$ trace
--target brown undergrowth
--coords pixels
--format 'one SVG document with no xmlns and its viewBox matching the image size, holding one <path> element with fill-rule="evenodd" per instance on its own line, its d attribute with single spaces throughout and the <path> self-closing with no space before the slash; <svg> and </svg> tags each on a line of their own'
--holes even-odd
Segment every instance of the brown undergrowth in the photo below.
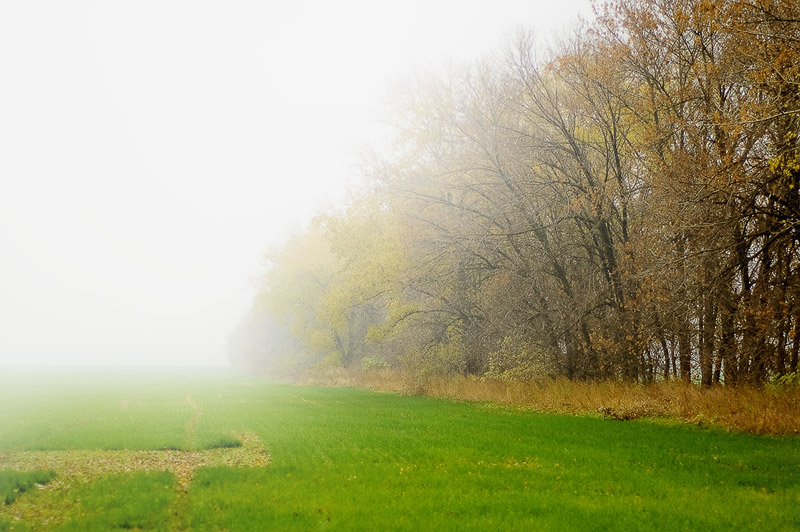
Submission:
<svg viewBox="0 0 800 532">
<path fill-rule="evenodd" d="M 616 381 L 580 382 L 563 379 L 546 379 L 524 382 L 454 376 L 420 378 L 394 370 L 368 371 L 328 370 L 306 374 L 299 383 L 339 386 L 352 386 L 376 390 L 470 401 L 487 401 L 541 411 L 586 415 L 596 415 L 622 420 L 645 418 L 669 419 L 704 426 L 716 426 L 730 430 L 769 435 L 787 435 L 800 434 L 800 386 L 775 387 L 721 386 L 704 389 L 692 384 L 673 381 L 641 385 Z"/>
</svg>

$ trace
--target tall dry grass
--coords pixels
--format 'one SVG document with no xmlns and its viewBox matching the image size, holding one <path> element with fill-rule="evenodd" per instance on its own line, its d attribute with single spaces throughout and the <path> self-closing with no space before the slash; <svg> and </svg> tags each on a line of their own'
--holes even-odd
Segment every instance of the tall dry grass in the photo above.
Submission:
<svg viewBox="0 0 800 532">
<path fill-rule="evenodd" d="M 666 418 L 699 425 L 722 427 L 726 429 L 760 434 L 781 435 L 800 434 L 800 386 L 758 388 L 745 386 L 701 388 L 691 384 L 670 381 L 643 385 L 614 381 L 590 382 L 578 382 L 565 379 L 545 379 L 527 382 L 512 382 L 501 380 L 454 376 L 421 378 L 394 370 L 368 371 L 330 369 L 306 375 L 300 383 L 358 387 L 407 394 L 423 395 L 469 401 L 486 401 L 543 411 L 573 414 L 604 416 L 622 420 L 642 418 Z"/>
</svg>

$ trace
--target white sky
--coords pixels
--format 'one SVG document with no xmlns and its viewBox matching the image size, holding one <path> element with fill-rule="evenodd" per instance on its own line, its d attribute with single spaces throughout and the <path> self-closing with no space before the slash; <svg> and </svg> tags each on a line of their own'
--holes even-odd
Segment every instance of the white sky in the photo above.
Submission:
<svg viewBox="0 0 800 532">
<path fill-rule="evenodd" d="M 519 25 L 546 34 L 590 12 L 587 0 L 402 0 L 312 0 L 287 2 L 232 0 L 0 0 L 0 364 L 225 364 L 225 338 L 250 304 L 265 249 L 323 206 L 339 202 L 353 175 L 350 156 L 378 130 L 377 121 L 391 83 L 415 70 L 493 53 Z"/>
</svg>

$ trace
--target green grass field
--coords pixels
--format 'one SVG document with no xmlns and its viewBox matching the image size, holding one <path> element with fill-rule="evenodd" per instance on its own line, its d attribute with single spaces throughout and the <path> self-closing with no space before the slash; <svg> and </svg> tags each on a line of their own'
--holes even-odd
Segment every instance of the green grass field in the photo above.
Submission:
<svg viewBox="0 0 800 532">
<path fill-rule="evenodd" d="M 628 422 L 527 412 L 478 403 L 462 403 L 341 388 L 293 387 L 226 372 L 206 370 L 41 370 L 5 369 L 0 374 L 0 494 L 0 530 L 31 531 L 190 530 L 194 531 L 337 530 L 726 530 L 800 530 L 800 439 L 772 438 L 645 421 Z"/>
</svg>

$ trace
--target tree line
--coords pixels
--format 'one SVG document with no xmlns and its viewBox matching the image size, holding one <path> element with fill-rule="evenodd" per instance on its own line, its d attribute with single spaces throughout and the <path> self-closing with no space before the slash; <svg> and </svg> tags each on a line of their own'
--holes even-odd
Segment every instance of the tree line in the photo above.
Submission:
<svg viewBox="0 0 800 532">
<path fill-rule="evenodd" d="M 797 372 L 800 316 L 800 143 L 800 5 L 794 0 L 618 0 L 595 6 L 595 18 L 546 53 L 528 35 L 519 36 L 503 55 L 404 84 L 397 92 L 393 141 L 388 149 L 364 162 L 365 187 L 342 213 L 324 215 L 269 256 L 270 265 L 252 310 L 230 337 L 230 359 L 249 366 L 292 372 L 323 365 L 370 369 L 395 367 L 418 374 L 455 373 L 513 379 L 560 375 L 571 379 L 682 380 L 711 384 L 759 383 Z"/>
</svg>

